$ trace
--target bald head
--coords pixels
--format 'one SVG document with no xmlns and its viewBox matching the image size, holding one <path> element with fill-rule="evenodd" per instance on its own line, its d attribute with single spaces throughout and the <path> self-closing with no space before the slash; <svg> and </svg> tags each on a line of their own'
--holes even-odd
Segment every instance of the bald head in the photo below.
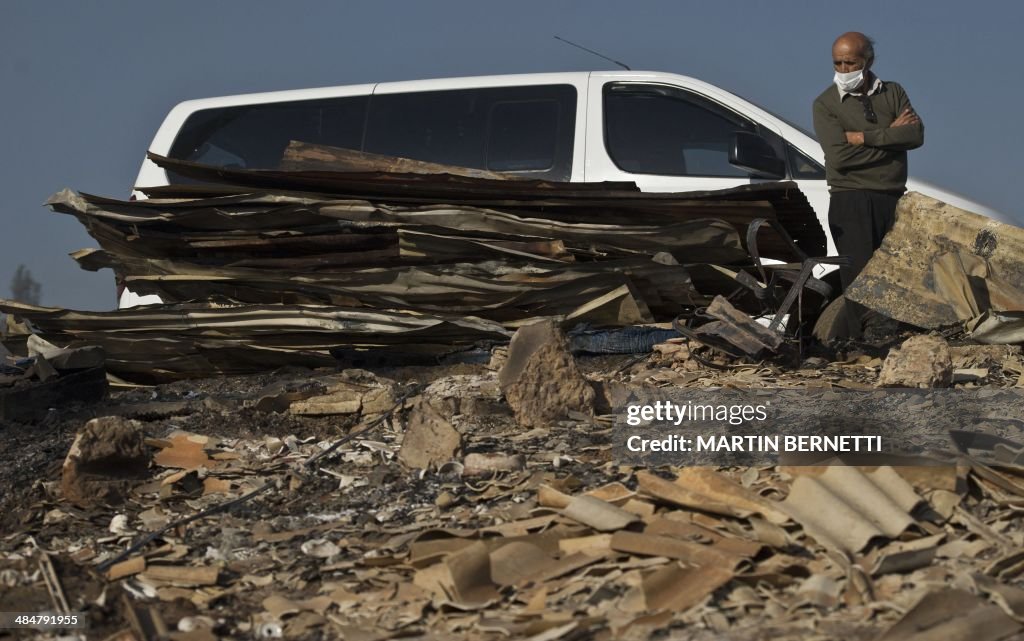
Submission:
<svg viewBox="0 0 1024 641">
<path fill-rule="evenodd" d="M 869 69 L 873 63 L 874 57 L 873 41 L 863 33 L 857 32 L 848 32 L 839 36 L 835 41 L 832 48 L 832 56 L 835 71 L 843 73 Z"/>
</svg>

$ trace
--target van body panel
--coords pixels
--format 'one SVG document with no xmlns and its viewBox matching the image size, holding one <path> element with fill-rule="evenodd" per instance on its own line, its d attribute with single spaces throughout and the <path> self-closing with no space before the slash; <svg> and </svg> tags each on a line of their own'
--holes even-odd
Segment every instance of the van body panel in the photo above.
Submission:
<svg viewBox="0 0 1024 641">
<path fill-rule="evenodd" d="M 633 181 L 643 191 L 672 192 L 725 189 L 766 180 L 723 163 L 725 122 L 735 122 L 737 128 L 761 135 L 787 162 L 787 179 L 794 180 L 808 199 L 826 233 L 828 254 L 836 254 L 827 219 L 829 195 L 823 172 L 824 153 L 813 136 L 749 100 L 692 77 L 659 71 L 605 71 L 504 75 L 419 80 L 258 93 L 193 100 L 180 103 L 169 112 L 150 145 L 151 152 L 169 156 L 174 142 L 189 117 L 200 111 L 219 108 L 361 96 L 369 96 L 367 123 L 373 114 L 373 97 L 430 92 L 495 88 L 572 86 L 576 92 L 570 168 L 567 174 L 569 182 Z M 907 187 L 966 210 L 977 212 L 1000 222 L 1016 223 L 1010 217 L 933 184 L 910 178 Z M 138 188 L 168 185 L 168 174 L 146 158 L 137 177 L 132 197 L 145 198 Z M 156 296 L 139 297 L 125 290 L 120 306 L 160 301 Z M 699 124 L 687 129 L 671 116 L 677 112 Z M 644 159 L 644 133 L 651 146 L 652 159 Z M 666 125 L 666 135 L 660 137 L 656 118 Z M 794 162 L 792 149 L 806 157 Z M 529 176 L 531 169 L 508 171 Z"/>
<path fill-rule="evenodd" d="M 567 72 L 563 73 L 548 73 L 467 77 L 388 82 L 375 84 L 374 94 L 408 93 L 443 90 L 549 85 L 569 84 L 576 86 L 582 95 L 590 72 Z"/>
</svg>

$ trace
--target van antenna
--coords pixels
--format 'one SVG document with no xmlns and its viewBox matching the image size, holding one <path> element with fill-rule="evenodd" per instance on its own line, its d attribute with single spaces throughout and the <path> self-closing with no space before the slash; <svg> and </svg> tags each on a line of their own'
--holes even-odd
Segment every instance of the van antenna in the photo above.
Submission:
<svg viewBox="0 0 1024 641">
<path fill-rule="evenodd" d="M 565 39 L 555 35 L 554 38 L 604 59 L 622 67 L 627 70 L 631 70 L 631 68 L 625 64 L 616 60 L 612 59 L 597 52 Z"/>
</svg>

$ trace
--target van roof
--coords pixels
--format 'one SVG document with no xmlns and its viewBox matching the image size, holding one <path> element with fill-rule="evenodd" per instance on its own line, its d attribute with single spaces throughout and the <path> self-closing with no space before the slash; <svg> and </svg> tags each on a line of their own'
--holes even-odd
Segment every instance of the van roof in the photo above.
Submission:
<svg viewBox="0 0 1024 641">
<path fill-rule="evenodd" d="M 485 87 L 549 84 L 565 84 L 584 85 L 592 74 L 604 77 L 628 77 L 632 80 L 646 76 L 655 77 L 673 76 L 699 82 L 695 79 L 664 72 L 612 70 L 608 71 L 558 72 L 454 77 L 346 85 L 240 94 L 193 99 L 179 103 L 175 108 L 195 111 L 209 108 L 261 103 L 303 100 L 349 95 L 359 95 L 371 93 L 387 93 Z"/>
</svg>

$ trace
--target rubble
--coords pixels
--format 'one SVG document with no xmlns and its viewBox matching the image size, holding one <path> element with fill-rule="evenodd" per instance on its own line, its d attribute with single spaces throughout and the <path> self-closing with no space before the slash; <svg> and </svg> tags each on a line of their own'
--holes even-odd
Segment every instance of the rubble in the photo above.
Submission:
<svg viewBox="0 0 1024 641">
<path fill-rule="evenodd" d="M 564 336 L 554 322 L 541 321 L 519 329 L 510 342 L 507 359 L 499 374 L 499 382 L 509 404 L 515 413 L 516 421 L 524 427 L 539 427 L 564 417 L 569 410 L 593 414 L 594 391 L 577 367 Z"/>
<path fill-rule="evenodd" d="M 162 167 L 213 185 L 175 185 L 147 190 L 149 198 L 176 198 L 288 190 L 385 202 L 400 191 L 402 203 L 412 205 L 450 204 L 454 200 L 474 206 L 505 208 L 544 215 L 542 210 L 555 209 L 570 213 L 589 212 L 587 217 L 565 216 L 569 219 L 593 219 L 596 207 L 609 214 L 602 222 L 610 223 L 632 218 L 632 225 L 644 221 L 664 223 L 667 217 L 672 220 L 712 218 L 728 222 L 738 232 L 746 232 L 748 223 L 758 218 L 779 221 L 797 246 L 807 255 L 815 256 L 824 254 L 825 235 L 805 198 L 794 183 L 783 182 L 743 186 L 735 189 L 681 194 L 642 192 L 632 183 L 570 183 L 533 180 L 498 180 L 442 175 L 394 174 L 375 172 L 324 172 L 247 170 L 208 166 L 163 157 L 150 153 L 147 157 Z M 793 257 L 793 244 L 782 236 L 771 235 L 761 247 L 765 257 Z M 714 227 L 683 242 L 696 246 L 704 239 L 704 250 L 721 257 L 721 248 L 706 245 L 708 234 L 719 237 L 721 226 Z M 661 252 L 669 245 L 661 244 Z"/>
<path fill-rule="evenodd" d="M 173 306 L 150 306 L 110 312 L 83 312 L 33 307 L 10 301 L 0 301 L 0 309 L 31 319 L 40 332 L 62 342 L 82 341 L 100 344 L 106 353 L 106 369 L 120 381 L 147 384 L 219 374 L 226 375 L 244 374 L 290 366 L 318 367 L 336 365 L 337 361 L 330 353 L 340 345 L 397 349 L 413 358 L 417 355 L 435 356 L 468 348 L 479 342 L 505 341 L 512 333 L 493 322 L 471 317 L 430 317 L 417 314 L 368 311 L 364 309 L 295 305 L 269 306 L 216 306 L 204 304 Z"/>
<path fill-rule="evenodd" d="M 48 200 L 54 211 L 75 216 L 103 247 L 75 252 L 74 257 L 85 270 L 111 268 L 134 293 L 160 295 L 164 306 L 98 313 L 35 307 L 0 300 L 0 310 L 31 320 L 37 333 L 52 342 L 96 345 L 105 350 L 107 370 L 118 383 L 149 384 L 217 373 L 235 375 L 293 365 L 313 367 L 378 358 L 432 364 L 443 358 L 471 358 L 474 350 L 506 342 L 517 328 L 541 318 L 553 318 L 567 330 L 602 330 L 669 321 L 710 304 L 718 293 L 733 294 L 738 283 L 748 290 L 730 302 L 744 313 L 760 311 L 786 278 L 798 280 L 802 264 L 764 265 L 759 257 L 801 261 L 824 252 L 824 233 L 804 197 L 791 182 L 750 185 L 725 191 L 676 194 L 645 193 L 628 183 L 589 184 L 500 179 L 492 176 L 415 173 L 437 169 L 397 159 L 361 158 L 362 168 L 405 169 L 413 173 L 241 170 L 210 167 L 152 156 L 154 161 L 172 171 L 209 183 L 156 188 L 147 200 L 125 201 L 63 191 Z M 620 353 L 657 342 L 649 329 L 643 336 L 573 334 L 576 351 L 619 349 Z M 299 146 L 292 148 L 299 158 L 325 158 L 343 169 L 354 167 L 341 150 Z M 808 311 L 822 301 L 820 288 L 802 280 Z"/>
<path fill-rule="evenodd" d="M 917 335 L 909 338 L 897 348 L 890 351 L 883 364 L 879 378 L 878 385 L 882 387 L 906 387 L 919 388 L 948 387 L 953 379 L 953 366 L 948 344 L 941 337 L 930 335 Z"/>
<path fill-rule="evenodd" d="M 865 474 L 853 467 L 833 466 L 820 475 L 800 474 L 793 482 L 791 491 L 782 506 L 811 536 L 827 547 L 850 554 L 860 552 L 874 539 L 883 537 L 891 540 L 899 537 L 916 522 L 910 514 L 923 502 L 910 485 L 891 468 L 883 467 L 870 474 Z"/>
<path fill-rule="evenodd" d="M 72 348 L 60 348 L 51 344 L 35 334 L 30 334 L 26 341 L 28 355 L 37 359 L 43 359 L 54 369 L 64 372 L 90 369 L 104 366 L 105 361 L 105 354 L 99 346 L 84 346 Z"/>
<path fill-rule="evenodd" d="M 16 349 L 23 349 L 26 356 L 21 359 L 0 342 L 0 422 L 7 421 L 31 422 L 42 419 L 58 406 L 71 403 L 88 404 L 98 402 L 107 396 L 108 388 L 105 367 L 105 353 L 98 346 L 84 346 L 72 348 L 60 348 L 12 322 L 12 317 L 5 315 L 4 323 L 19 328 L 18 341 L 7 341 Z"/>
<path fill-rule="evenodd" d="M 776 353 L 783 342 L 783 335 L 779 332 L 760 325 L 748 315 L 741 312 L 734 307 L 723 297 L 718 295 L 703 313 L 716 320 L 703 324 L 691 332 L 683 330 L 686 335 L 698 341 L 737 356 L 744 354 L 753 358 L 758 358 L 767 353 Z"/>
<path fill-rule="evenodd" d="M 289 409 L 292 413 L 302 415 L 325 415 L 354 414 L 359 413 L 362 408 L 362 396 L 367 391 L 366 387 L 349 383 L 342 383 L 333 385 L 327 389 L 327 394 L 315 396 L 292 403 Z"/>
<path fill-rule="evenodd" d="M 179 468 L 183 470 L 193 470 L 210 467 L 212 461 L 206 452 L 207 448 L 213 445 L 209 437 L 182 432 L 172 434 L 168 439 L 156 442 L 162 449 L 154 458 L 154 463 L 162 467 Z"/>
<path fill-rule="evenodd" d="M 935 329 L 968 321 L 986 312 L 1007 312 L 1024 311 L 1024 265 L 1020 262 L 1024 251 L 1024 230 L 955 207 L 917 193 L 908 193 L 898 202 L 896 222 L 856 280 L 845 293 L 847 297 L 891 318 L 926 329 Z"/>
<path fill-rule="evenodd" d="M 90 420 L 77 435 L 63 463 L 61 483 L 62 493 L 65 500 L 81 506 L 87 506 L 97 503 L 117 504 L 124 501 L 133 485 L 148 476 L 151 454 L 145 445 L 141 424 L 135 421 L 114 417 L 105 417 Z"/>
<path fill-rule="evenodd" d="M 292 171 L 373 172 L 415 174 L 440 174 L 496 180 L 514 180 L 521 179 L 514 175 L 477 169 L 448 165 L 383 155 L 343 148 L 307 143 L 299 141 L 291 141 L 284 151 L 280 164 L 280 170 Z"/>
<path fill-rule="evenodd" d="M 525 461 L 521 454 L 511 455 L 496 453 L 470 453 L 464 458 L 462 476 L 467 477 L 491 476 L 500 473 L 517 472 L 525 469 Z"/>
<path fill-rule="evenodd" d="M 90 617 L 90 638 L 440 638 L 472 641 L 673 638 L 1003 639 L 1022 633 L 1024 442 L 1012 417 L 986 416 L 915 456 L 891 455 L 855 467 L 849 459 L 751 466 L 630 465 L 615 457 L 619 392 L 640 388 L 806 391 L 801 417 L 819 420 L 840 389 L 878 397 L 884 385 L 1003 391 L 1024 384 L 1020 348 L 964 344 L 1013 325 L 1013 312 L 944 298 L 946 308 L 978 310 L 982 322 L 942 336 L 911 336 L 896 350 L 832 332 L 828 346 L 809 344 L 781 331 L 781 316 L 817 308 L 826 295 L 808 276 L 818 237 L 801 195 L 784 184 L 700 194 L 641 194 L 628 185 L 560 185 L 474 174 L 438 176 L 434 167 L 293 144 L 286 159 L 294 171 L 219 170 L 157 158 L 165 167 L 208 183 L 151 189 L 152 201 L 128 202 L 64 192 L 51 204 L 85 222 L 104 248 L 75 256 L 86 268 L 115 267 L 133 288 L 167 296 L 168 305 L 114 312 L 83 312 L 0 303 L 34 326 L 3 355 L 3 376 L 50 378 L 44 386 L 90 370 L 101 353 L 117 388 L 90 407 L 62 406 L 44 419 L 18 418 L 0 441 L 0 528 L 0 599 L 11 611 L 77 611 Z M 993 227 L 974 244 L 1001 293 L 1015 232 Z M 976 303 L 981 265 L 947 251 L 932 275 L 969 273 Z M 758 217 L 766 217 L 797 240 L 775 231 L 757 247 Z M 336 172 L 356 162 L 406 174 Z M 799 261 L 785 266 L 762 266 L 759 255 Z M 53 353 L 40 339 L 82 351 Z M 910 196 L 907 207 L 932 207 Z M 947 210 L 958 226 L 968 217 Z"/>
<path fill-rule="evenodd" d="M 42 420 L 54 409 L 73 404 L 89 405 L 98 402 L 107 396 L 109 388 L 106 370 L 102 367 L 70 372 L 59 376 L 50 376 L 45 380 L 31 380 L 36 377 L 37 369 L 34 363 L 14 378 L 19 379 L 7 386 L 0 386 L 0 422 L 15 422 L 28 423 Z"/>
<path fill-rule="evenodd" d="M 215 388 L 184 381 L 147 390 L 117 390 L 110 407 L 167 403 L 192 393 L 191 413 L 173 416 L 152 415 L 137 424 L 156 463 L 128 489 L 128 501 L 117 506 L 95 505 L 87 519 L 64 498 L 35 489 L 0 546 L 0 566 L 21 588 L 0 587 L 0 599 L 42 610 L 49 594 L 28 578 L 35 566 L 29 538 L 64 556 L 56 572 L 65 583 L 80 575 L 91 583 L 68 591 L 69 608 L 88 612 L 100 637 L 131 627 L 135 610 L 159 618 L 170 630 L 185 628 L 238 636 L 274 629 L 288 639 L 369 631 L 381 639 L 420 634 L 479 640 L 546 634 L 557 639 L 576 632 L 616 639 L 661 634 L 754 641 L 765 636 L 803 638 L 809 628 L 872 637 L 906 638 L 906 625 L 941 639 L 958 625 L 930 603 L 954 588 L 969 620 L 984 616 L 994 634 L 1019 633 L 1019 622 L 993 614 L 1012 603 L 1024 534 L 1011 506 L 1024 492 L 1020 465 L 1008 462 L 1024 445 L 973 442 L 974 455 L 960 466 L 689 468 L 634 468 L 608 459 L 612 444 L 605 419 L 576 412 L 532 428 L 521 428 L 511 413 L 472 418 L 456 412 L 449 420 L 435 405 L 449 399 L 475 398 L 495 373 L 481 365 L 307 374 L 318 394 L 339 383 L 389 391 L 393 405 L 372 416 L 392 416 L 367 432 L 365 404 L 356 415 L 322 416 L 257 410 L 273 379 L 217 379 Z M 584 376 L 603 382 L 633 381 L 689 364 L 666 346 L 631 368 L 608 365 L 607 356 L 581 357 L 576 365 Z M 824 362 L 820 368 L 775 372 L 773 385 L 807 386 L 859 375 L 869 388 L 881 367 L 852 357 L 848 363 Z M 702 369 L 685 385 L 715 386 L 750 377 L 755 371 Z M 1016 383 L 993 362 L 989 385 Z M 280 390 L 295 390 L 296 370 L 279 372 Z M 418 380 L 419 396 L 400 403 L 407 380 Z M 1014 354 L 984 351 L 969 356 L 984 361 Z"/>
<path fill-rule="evenodd" d="M 397 458 L 407 467 L 415 469 L 429 469 L 450 461 L 462 446 L 461 436 L 449 422 L 426 399 L 420 399 L 413 407 L 410 412 L 407 426 Z"/>
<path fill-rule="evenodd" d="M 1011 344 L 1024 342 L 1024 312 L 1013 312 L 1001 313 L 991 310 L 987 310 L 968 321 L 965 326 L 969 337 L 973 340 L 985 344 Z M 1018 306 L 1024 306 L 1024 303 L 1017 303 Z"/>
<path fill-rule="evenodd" d="M 958 346 L 949 346 L 953 368 L 998 367 L 1005 363 L 1018 362 L 1022 360 L 1022 348 L 1018 345 L 962 345 Z"/>
<path fill-rule="evenodd" d="M 976 641 L 998 641 L 1020 632 L 1020 625 L 998 606 L 988 603 L 964 590 L 949 589 L 924 596 L 904 617 L 881 637 L 879 641 L 894 641 L 908 639 L 927 641 L 944 639 L 960 639 Z"/>
</svg>

